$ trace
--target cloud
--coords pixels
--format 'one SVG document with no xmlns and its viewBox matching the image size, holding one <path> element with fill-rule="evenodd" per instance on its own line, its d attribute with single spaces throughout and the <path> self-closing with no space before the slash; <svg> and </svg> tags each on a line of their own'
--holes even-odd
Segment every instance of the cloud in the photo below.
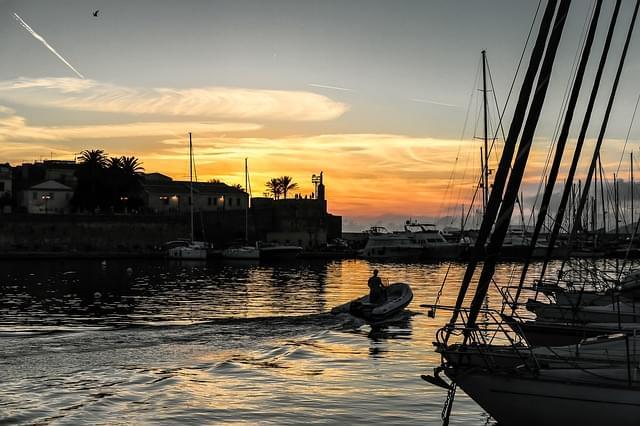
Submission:
<svg viewBox="0 0 640 426">
<path fill-rule="evenodd" d="M 174 139 L 185 147 L 188 132 L 193 132 L 196 137 L 210 138 L 220 134 L 260 130 L 261 125 L 249 123 L 223 122 L 210 123 L 204 122 L 138 122 L 102 125 L 60 126 L 30 126 L 23 117 L 16 115 L 13 109 L 0 105 L 0 161 L 21 162 L 27 158 L 35 159 L 44 153 L 48 156 L 51 152 L 58 157 L 71 155 L 79 150 L 101 144 L 109 145 L 114 141 L 126 141 L 130 146 L 143 147 L 152 145 L 154 140 Z M 129 152 L 128 155 L 138 155 L 138 152 Z"/>
<path fill-rule="evenodd" d="M 22 104 L 76 110 L 136 114 L 146 114 L 234 119 L 254 119 L 296 121 L 319 121 L 335 119 L 347 111 L 347 105 L 333 100 L 325 96 L 309 92 L 224 87 L 176 88 L 147 88 L 129 87 L 92 80 L 82 80 L 71 78 L 20 78 L 13 80 L 0 81 L 0 99 Z"/>
</svg>

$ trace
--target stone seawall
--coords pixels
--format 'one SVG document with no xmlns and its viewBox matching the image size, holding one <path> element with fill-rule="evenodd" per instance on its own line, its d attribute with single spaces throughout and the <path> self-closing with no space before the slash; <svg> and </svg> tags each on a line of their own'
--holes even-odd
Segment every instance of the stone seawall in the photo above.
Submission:
<svg viewBox="0 0 640 426">
<path fill-rule="evenodd" d="M 97 253 L 109 252 L 123 254 L 129 253 L 142 255 L 157 252 L 163 243 L 180 238 L 189 236 L 189 223 L 186 217 L 178 216 L 154 216 L 150 217 L 136 216 L 122 216 L 28 215 L 0 215 L 0 254 L 11 255 L 22 253 L 77 253 L 80 257 Z"/>
</svg>

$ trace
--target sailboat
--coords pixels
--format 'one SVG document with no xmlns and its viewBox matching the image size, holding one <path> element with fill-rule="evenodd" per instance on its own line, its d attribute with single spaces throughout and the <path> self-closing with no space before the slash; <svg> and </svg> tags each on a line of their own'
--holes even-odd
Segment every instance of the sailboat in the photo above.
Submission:
<svg viewBox="0 0 640 426">
<path fill-rule="evenodd" d="M 190 213 L 190 237 L 188 240 L 177 243 L 167 250 L 168 258 L 188 260 L 205 260 L 207 256 L 208 243 L 194 240 L 194 207 L 195 201 L 193 195 L 193 159 L 192 136 L 191 131 L 189 134 L 189 166 L 190 182 L 189 189 L 190 193 L 189 197 Z"/>
<path fill-rule="evenodd" d="M 247 201 L 244 213 L 245 214 L 244 245 L 231 246 L 222 251 L 222 257 L 226 259 L 251 260 L 258 260 L 260 257 L 260 249 L 257 244 L 252 246 L 248 244 L 248 210 L 249 206 Z M 249 196 L 248 201 L 250 200 L 250 196 L 248 170 L 248 165 L 246 157 L 245 160 L 245 190 Z"/>
<path fill-rule="evenodd" d="M 527 342 L 493 311 L 483 307 L 495 271 L 497 258 L 502 246 L 522 181 L 535 131 L 545 99 L 549 81 L 571 0 L 548 0 L 517 103 L 484 218 L 448 324 L 436 334 L 436 349 L 442 356 L 442 364 L 434 370 L 434 376 L 422 376 L 428 382 L 449 389 L 443 412 L 443 422 L 447 425 L 456 390 L 458 386 L 502 425 L 600 425 L 604 424 L 636 425 L 640 416 L 640 371 L 639 364 L 640 338 L 634 334 L 620 333 L 583 341 L 578 345 L 555 347 L 535 347 Z M 593 10 L 567 104 L 563 123 L 537 223 L 544 217 L 556 178 L 595 35 L 603 0 L 595 0 Z M 622 1 L 616 0 L 607 34 L 569 172 L 547 251 L 542 276 L 562 222 L 567 192 L 571 185 L 590 119 Z M 640 4 L 640 0 L 636 0 L 623 48 L 586 180 L 584 195 L 588 192 L 606 129 Z M 539 230 L 534 231 L 516 295 L 512 302 L 516 305 Z M 470 307 L 465 308 L 466 293 L 481 262 L 481 272 Z M 583 197 L 575 215 L 579 218 L 586 202 Z M 568 243 L 574 242 L 577 226 L 573 226 Z M 483 324 L 481 315 L 486 315 L 491 318 Z M 440 376 L 441 372 L 449 379 L 449 384 Z M 481 250 L 487 241 L 486 252 L 483 256 Z"/>
</svg>

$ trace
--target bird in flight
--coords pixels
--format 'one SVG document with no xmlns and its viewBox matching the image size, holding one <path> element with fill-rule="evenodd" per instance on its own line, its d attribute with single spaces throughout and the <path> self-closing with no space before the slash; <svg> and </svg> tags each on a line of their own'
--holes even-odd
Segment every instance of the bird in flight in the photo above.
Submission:
<svg viewBox="0 0 640 426">
<path fill-rule="evenodd" d="M 98 17 L 99 10 L 95 10 L 93 13 L 94 18 L 95 17 Z"/>
</svg>

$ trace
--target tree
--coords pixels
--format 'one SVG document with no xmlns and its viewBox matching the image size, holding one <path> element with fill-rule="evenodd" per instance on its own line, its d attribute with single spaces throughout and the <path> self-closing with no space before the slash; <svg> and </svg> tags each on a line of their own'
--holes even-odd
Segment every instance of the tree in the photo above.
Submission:
<svg viewBox="0 0 640 426">
<path fill-rule="evenodd" d="M 122 178 L 121 186 L 119 189 L 119 196 L 116 202 L 127 207 L 136 208 L 142 206 L 143 202 L 141 195 L 142 189 L 142 182 L 144 179 L 144 169 L 140 160 L 133 156 L 122 156 L 120 159 L 120 174 Z"/>
<path fill-rule="evenodd" d="M 271 178 L 265 185 L 268 191 L 268 193 L 272 195 L 276 200 L 279 199 L 280 195 L 282 195 L 282 189 L 280 181 L 278 178 Z"/>
<path fill-rule="evenodd" d="M 107 155 L 103 150 L 96 149 L 98 150 L 86 150 L 82 151 L 79 159 L 82 166 L 95 169 L 102 169 L 108 164 Z"/>
<path fill-rule="evenodd" d="M 142 205 L 142 181 L 144 177 L 142 163 L 134 156 L 108 157 L 104 150 L 84 150 L 79 158 L 80 163 L 76 171 L 78 182 L 71 204 L 77 209 L 93 212 L 99 207 L 101 211 L 122 211 L 129 207 L 136 208 Z"/>
<path fill-rule="evenodd" d="M 104 150 L 96 150 L 83 150 L 79 158 L 80 163 L 75 173 L 78 183 L 71 201 L 73 206 L 77 209 L 90 211 L 94 211 L 98 207 L 106 207 L 108 200 L 112 195 L 105 185 L 107 178 L 105 170 L 110 163 Z"/>
<path fill-rule="evenodd" d="M 294 182 L 293 183 L 293 178 L 290 176 L 285 176 L 287 175 L 279 177 L 278 179 L 281 193 L 286 200 L 287 196 L 287 193 L 291 190 L 297 189 L 298 188 L 298 184 Z"/>
</svg>

